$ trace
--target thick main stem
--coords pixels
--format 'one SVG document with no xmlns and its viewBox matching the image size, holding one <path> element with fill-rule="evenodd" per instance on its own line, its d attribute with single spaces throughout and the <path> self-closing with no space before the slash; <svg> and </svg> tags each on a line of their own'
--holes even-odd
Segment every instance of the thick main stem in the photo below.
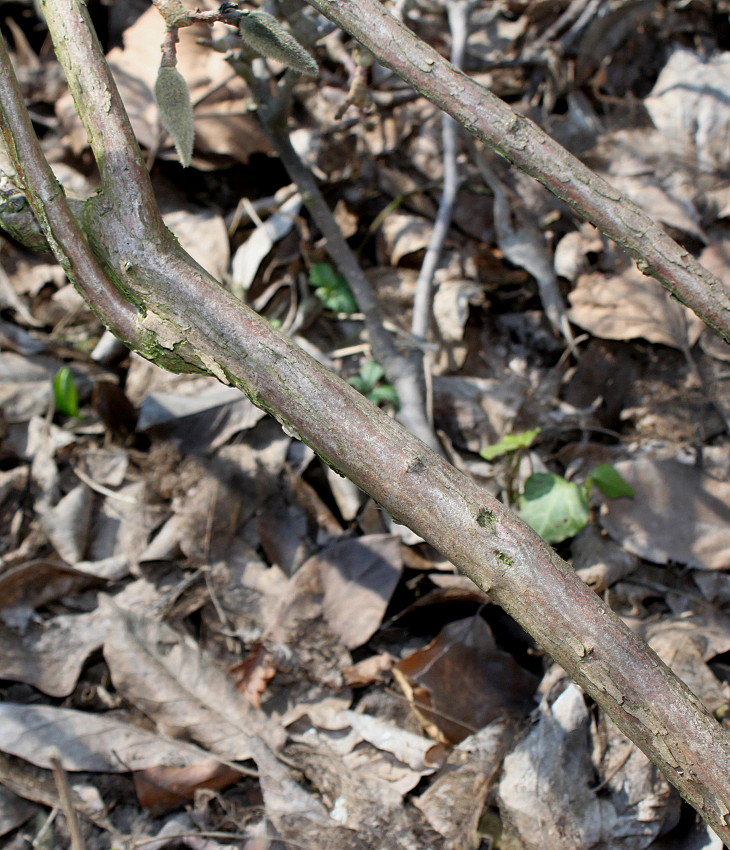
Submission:
<svg viewBox="0 0 730 850">
<path fill-rule="evenodd" d="M 214 375 L 239 387 L 333 466 L 367 492 L 389 513 L 434 545 L 521 624 L 645 752 L 726 842 L 730 840 L 730 746 L 726 733 L 691 692 L 523 521 L 343 382 L 323 368 L 214 281 L 156 224 L 157 208 L 149 206 L 148 177 L 138 172 L 139 190 L 103 165 L 107 155 L 134 164 L 136 153 L 113 148 L 128 136 L 118 115 L 108 136 L 101 128 L 117 108 L 117 94 L 100 104 L 81 93 L 76 102 L 87 126 L 96 125 L 94 152 L 113 193 L 126 187 L 125 210 L 105 206 L 102 241 L 112 266 L 123 271 L 128 292 L 146 308 L 139 325 L 156 338 L 161 350 L 192 352 Z M 69 79 L 104 61 L 97 42 L 92 36 L 85 5 L 78 0 L 55 0 L 46 4 L 46 16 Z M 19 108 L 13 87 L 2 87 L 0 101 L 5 115 L 16 115 Z M 62 253 L 71 251 L 66 234 L 44 220 L 47 238 L 56 240 Z M 1 74 L 13 73 L 0 53 Z M 65 26 L 70 20 L 75 36 L 70 44 Z M 151 222 L 152 233 L 146 234 L 144 223 Z M 102 86 L 114 88 L 107 76 Z"/>
</svg>

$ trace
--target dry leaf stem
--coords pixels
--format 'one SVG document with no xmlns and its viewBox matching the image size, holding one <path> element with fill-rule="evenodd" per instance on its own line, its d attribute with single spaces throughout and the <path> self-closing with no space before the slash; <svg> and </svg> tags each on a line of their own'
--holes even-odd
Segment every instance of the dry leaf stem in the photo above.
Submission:
<svg viewBox="0 0 730 850">
<path fill-rule="evenodd" d="M 527 525 L 485 491 L 295 345 L 213 280 L 182 250 L 163 225 L 139 150 L 82 0 L 44 0 L 46 18 L 100 168 L 104 191 L 87 211 L 86 232 L 110 277 L 140 309 L 136 317 L 142 354 L 157 362 L 177 361 L 179 369 L 203 369 L 236 386 L 378 502 L 387 511 L 432 544 L 516 619 L 652 760 L 724 840 L 730 843 L 730 746 L 727 733 L 687 687 Z M 464 103 L 452 111 L 463 121 L 467 105 L 475 128 L 482 123 L 485 91 L 448 66 L 430 49 L 399 28 L 395 40 L 387 12 L 380 3 L 340 1 L 320 4 L 358 33 L 376 55 L 386 54 L 381 37 L 399 54 L 394 62 L 423 87 L 431 73 L 440 88 L 447 78 Z M 5 49 L 0 52 L 0 95 L 4 132 L 30 193 L 42 177 L 38 142 L 19 146 L 14 136 L 23 133 L 23 103 Z M 510 143 L 501 146 L 517 159 L 543 143 L 549 153 L 556 143 L 537 141 L 539 131 L 501 106 L 494 122 Z M 43 214 L 46 201 L 55 209 L 64 205 L 62 194 L 35 198 L 47 238 L 71 274 L 84 273 L 67 258 L 77 250 L 75 234 Z M 666 236 L 643 215 L 611 198 L 604 216 L 615 232 L 619 212 L 631 225 L 624 241 L 644 247 L 635 227 L 661 240 L 660 257 L 669 256 Z M 574 189 L 570 170 L 558 170 L 566 179 L 563 190 L 578 205 L 605 184 L 592 182 L 583 189 Z M 555 165 L 544 169 L 543 154 L 537 153 L 534 171 L 555 176 Z"/>
<path fill-rule="evenodd" d="M 499 154 L 536 179 L 621 246 L 635 259 L 641 271 L 654 277 L 679 300 L 694 312 L 730 343 L 730 291 L 720 280 L 698 262 L 645 213 L 556 142 L 531 120 L 517 113 L 483 86 L 460 71 L 390 14 L 378 0 L 306 0 L 309 4 L 361 42 L 376 58 Z"/>
</svg>

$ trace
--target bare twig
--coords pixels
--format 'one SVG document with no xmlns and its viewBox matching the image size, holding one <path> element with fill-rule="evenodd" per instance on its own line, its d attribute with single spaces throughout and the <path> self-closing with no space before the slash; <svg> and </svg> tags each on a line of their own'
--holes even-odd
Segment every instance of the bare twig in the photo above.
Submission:
<svg viewBox="0 0 730 850">
<path fill-rule="evenodd" d="M 654 277 L 730 343 L 730 291 L 719 279 L 700 264 L 645 213 L 563 148 L 529 119 L 516 113 L 487 89 L 458 70 L 391 15 L 378 0 L 307 0 L 310 5 L 354 36 L 383 64 L 390 68 L 474 135 L 537 180 L 619 244 L 635 259 L 641 271 Z"/>
<path fill-rule="evenodd" d="M 443 190 L 432 233 L 417 280 L 411 329 L 414 336 L 424 342 L 428 340 L 429 329 L 432 317 L 433 279 L 451 222 L 453 207 L 458 190 L 458 169 L 457 165 L 458 133 L 456 122 L 445 112 L 442 116 L 442 136 L 444 177 Z M 470 12 L 477 0 L 451 0 L 448 5 L 448 19 L 452 37 L 451 60 L 455 67 L 462 68 L 468 32 Z"/>
<path fill-rule="evenodd" d="M 248 64 L 229 56 L 229 61 L 245 79 L 258 105 L 258 115 L 291 180 L 297 185 L 307 208 L 325 239 L 328 253 L 349 284 L 363 316 L 374 358 L 382 367 L 388 380 L 395 387 L 400 403 L 399 418 L 412 432 L 433 449 L 441 453 L 441 448 L 426 415 L 426 407 L 422 386 L 420 363 L 399 351 L 391 334 L 386 330 L 377 297 L 359 262 L 344 237 L 310 170 L 302 160 L 292 145 L 286 123 L 289 101 L 289 88 L 296 78 L 290 74 L 278 85 L 276 95 L 272 94 L 269 80 L 256 77 Z"/>
<path fill-rule="evenodd" d="M 59 754 L 57 750 L 51 756 L 52 771 L 64 815 L 66 819 L 70 837 L 72 850 L 85 850 L 85 844 L 80 829 L 78 820 L 72 798 L 71 789 L 66 772 L 63 768 Z"/>
</svg>

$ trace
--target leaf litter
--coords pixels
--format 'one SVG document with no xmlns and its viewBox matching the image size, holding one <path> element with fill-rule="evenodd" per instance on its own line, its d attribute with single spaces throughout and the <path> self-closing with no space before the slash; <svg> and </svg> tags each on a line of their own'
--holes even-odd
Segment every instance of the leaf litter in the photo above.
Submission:
<svg viewBox="0 0 730 850">
<path fill-rule="evenodd" d="M 53 264 L 4 237 L 0 239 L 0 438 L 0 690 L 0 840 L 69 847 L 66 819 L 50 771 L 57 757 L 71 784 L 86 847 L 283 848 L 688 848 L 718 846 L 650 763 L 515 625 L 425 543 L 408 534 L 238 393 L 202 376 L 165 374 L 122 348 L 98 346 L 103 330 Z M 433 351 L 430 363 L 435 424 L 456 463 L 513 506 L 534 471 L 582 482 L 600 464 L 613 464 L 634 491 L 634 498 L 591 497 L 589 525 L 559 547 L 580 574 L 663 658 L 722 721 L 730 705 L 728 348 L 597 233 L 536 184 L 461 140 L 457 204 L 435 279 Z M 465 70 L 538 122 L 653 216 L 722 278 L 727 278 L 728 57 L 720 37 L 723 12 L 701 3 L 511 2 L 474 6 Z M 321 238 L 260 128 L 245 85 L 201 39 L 207 29 L 181 30 L 180 69 L 191 90 L 197 137 L 192 166 L 182 175 L 154 105 L 153 88 L 164 26 L 154 8 L 104 6 L 110 59 L 168 223 L 198 261 L 347 380 L 372 359 L 360 316 L 328 310 L 310 289 L 310 271 L 330 262 Z M 311 49 L 324 71 L 294 87 L 297 141 L 377 291 L 388 326 L 408 334 L 416 279 L 433 226 L 444 169 L 438 112 L 376 63 L 369 76 L 371 109 L 335 118 L 347 95 L 349 40 L 334 32 Z M 97 189 L 85 158 L 86 139 L 31 15 L 9 18 L 16 65 L 28 96 L 43 109 L 47 154 L 68 192 L 86 198 Z M 448 55 L 445 4 L 416 1 L 405 6 L 408 25 Z M 68 365 L 80 400 L 77 418 L 54 409 L 53 378 Z M 481 449 L 538 428 L 536 440 L 485 461 Z"/>
</svg>

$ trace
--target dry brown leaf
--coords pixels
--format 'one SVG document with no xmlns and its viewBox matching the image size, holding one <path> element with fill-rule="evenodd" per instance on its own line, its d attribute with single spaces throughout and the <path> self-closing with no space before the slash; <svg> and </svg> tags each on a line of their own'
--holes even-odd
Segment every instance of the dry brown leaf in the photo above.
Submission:
<svg viewBox="0 0 730 850">
<path fill-rule="evenodd" d="M 221 790 L 238 781 L 242 777 L 240 772 L 209 757 L 206 761 L 185 767 L 155 766 L 137 771 L 133 777 L 136 795 L 140 805 L 152 810 L 155 816 L 179 807 L 183 804 L 194 799 L 196 791 L 203 789 Z"/>
<path fill-rule="evenodd" d="M 253 231 L 246 241 L 242 243 L 235 253 L 231 266 L 231 275 L 235 294 L 243 295 L 248 292 L 262 262 L 277 242 L 284 238 L 292 229 L 302 204 L 302 196 L 297 193 L 285 201 L 277 211 Z"/>
<path fill-rule="evenodd" d="M 0 404 L 8 421 L 13 422 L 25 422 L 35 415 L 44 416 L 48 411 L 53 399 L 52 381 L 59 367 L 58 361 L 40 355 L 30 356 L 23 356 L 10 352 L 1 352 L 0 357 Z"/>
<path fill-rule="evenodd" d="M 280 600 L 277 613 L 269 628 L 269 639 L 284 645 L 291 645 L 298 633 L 310 623 L 323 619 L 331 635 L 336 635 L 343 646 L 354 648 L 365 643 L 378 627 L 401 573 L 400 541 L 394 536 L 376 534 L 336 541 L 305 561 L 291 579 L 287 590 Z M 323 636 L 317 637 L 311 625 L 309 629 L 312 639 L 321 640 Z M 301 652 L 302 646 L 294 644 L 291 648 Z"/>
<path fill-rule="evenodd" d="M 511 655 L 497 648 L 489 628 L 479 615 L 448 624 L 429 645 L 402 659 L 394 668 L 394 674 L 428 733 L 437 740 L 449 744 L 457 743 L 502 715 L 530 710 L 537 679 L 517 664 Z"/>
<path fill-rule="evenodd" d="M 303 562 L 316 548 L 313 536 L 315 532 L 303 507 L 296 501 L 292 501 L 290 488 L 284 488 L 266 500 L 257 513 L 257 525 L 262 549 L 269 563 L 279 567 L 289 576 L 296 572 Z"/>
<path fill-rule="evenodd" d="M 662 131 L 668 143 L 683 146 L 682 154 L 692 153 L 701 168 L 711 171 L 726 170 L 730 162 L 730 52 L 715 53 L 706 59 L 694 51 L 681 47 L 674 50 L 660 74 L 651 93 L 644 102 L 656 127 Z"/>
<path fill-rule="evenodd" d="M 43 515 L 42 520 L 44 530 L 59 556 L 68 564 L 74 565 L 85 558 L 88 545 L 95 499 L 95 493 L 83 482 L 71 490 L 50 510 Z"/>
<path fill-rule="evenodd" d="M 730 651 L 730 630 L 727 618 L 725 618 L 724 642 L 714 640 L 712 649 L 708 652 L 709 641 L 707 624 L 701 616 L 680 616 L 664 617 L 661 621 L 640 623 L 637 630 L 661 658 L 688 686 L 700 699 L 709 710 L 713 711 L 730 701 L 730 686 L 727 682 L 721 683 L 705 662 L 710 658 Z"/>
<path fill-rule="evenodd" d="M 108 596 L 99 598 L 108 620 L 108 632 L 104 645 L 104 653 L 115 688 L 157 723 L 158 727 L 173 736 L 186 736 L 219 755 L 231 760 L 251 759 L 254 737 L 278 749 L 283 740 L 283 734 L 237 692 L 230 678 L 202 653 L 198 645 L 192 638 L 178 634 L 165 624 L 124 611 L 116 606 Z"/>
<path fill-rule="evenodd" d="M 388 677 L 396 659 L 386 652 L 366 658 L 342 670 L 344 679 L 348 687 L 361 687 L 381 681 Z"/>
<path fill-rule="evenodd" d="M 243 660 L 230 668 L 231 675 L 235 676 L 235 683 L 237 688 L 255 708 L 261 708 L 261 697 L 265 691 L 268 684 L 276 674 L 277 668 L 272 662 L 270 654 L 260 643 L 252 649 Z"/>
<path fill-rule="evenodd" d="M 503 773 L 499 786 L 499 807 L 508 832 L 520 841 L 525 850 L 579 850 L 599 846 L 602 833 L 601 807 L 592 783 L 592 768 L 589 744 L 590 715 L 586 707 L 582 691 L 572 683 L 550 707 L 543 703 L 539 721 L 504 760 Z"/>
<path fill-rule="evenodd" d="M 656 837 L 670 830 L 678 821 L 681 804 L 677 794 L 655 765 L 630 741 L 618 729 L 608 716 L 601 712 L 598 716 L 598 729 L 593 731 L 593 761 L 598 772 L 603 824 L 603 842 L 598 846 L 613 850 L 642 850 L 652 844 Z"/>
<path fill-rule="evenodd" d="M 176 440 L 182 450 L 189 454 L 201 450 L 210 451 L 224 444 L 236 433 L 249 429 L 266 415 L 251 403 L 248 398 L 235 388 L 222 386 L 214 379 L 203 379 L 181 381 L 179 391 L 158 390 L 147 392 L 142 403 L 137 427 L 140 432 L 149 431 L 157 435 Z"/>
<path fill-rule="evenodd" d="M 441 337 L 444 341 L 453 342 L 458 342 L 463 339 L 464 329 L 469 312 L 470 305 L 480 305 L 483 295 L 481 286 L 474 281 L 466 280 L 449 280 L 441 283 L 435 293 L 433 303 L 433 314 Z"/>
<path fill-rule="evenodd" d="M 337 797 L 333 817 L 365 836 L 372 832 L 375 824 L 385 827 L 393 825 L 402 812 L 402 797 L 416 786 L 423 776 L 432 773 L 443 754 L 431 741 L 407 732 L 391 723 L 365 715 L 352 719 L 353 712 L 334 711 L 329 713 L 319 710 L 314 712 L 316 720 L 304 715 L 291 731 L 291 738 L 300 744 L 296 751 L 297 759 L 311 775 L 314 782 L 328 790 L 328 796 Z M 369 743 L 371 737 L 385 745 L 381 750 L 378 743 Z M 430 755 L 438 749 L 438 756 L 429 762 Z"/>
<path fill-rule="evenodd" d="M 21 797 L 0 785 L 0 836 L 3 836 L 15 829 L 31 818 L 35 811 L 35 807 Z"/>
<path fill-rule="evenodd" d="M 627 550 L 656 563 L 676 562 L 703 569 L 730 569 L 730 484 L 711 478 L 695 467 L 675 461 L 641 458 L 616 464 L 617 470 L 635 491 L 635 498 L 606 499 L 601 507 L 600 521 L 605 530 Z"/>
<path fill-rule="evenodd" d="M 36 560 L 5 569 L 0 575 L 0 618 L 5 610 L 12 607 L 22 607 L 32 609 L 39 607 L 66 595 L 70 595 L 96 582 L 96 578 L 81 570 L 43 560 Z"/>
<path fill-rule="evenodd" d="M 654 176 L 643 174 L 621 175 L 611 171 L 608 177 L 609 182 L 654 219 L 692 236 L 701 241 L 707 241 L 707 237 L 702 228 L 699 214 L 693 202 L 693 196 L 696 192 L 696 186 L 678 183 L 670 188 L 666 185 L 662 185 Z"/>
<path fill-rule="evenodd" d="M 427 220 L 418 216 L 404 213 L 394 212 L 387 216 L 382 225 L 383 248 L 389 261 L 393 266 L 397 266 L 401 259 L 407 255 L 423 250 L 428 246 L 432 231 L 433 225 Z"/>
<path fill-rule="evenodd" d="M 230 256 L 230 245 L 226 226 L 222 216 L 210 210 L 190 205 L 178 206 L 174 209 L 163 209 L 163 220 L 172 231 L 185 251 L 217 280 L 221 281 L 227 272 Z"/>
<path fill-rule="evenodd" d="M 638 559 L 601 534 L 598 528 L 591 524 L 576 536 L 571 545 L 572 565 L 578 576 L 601 596 L 608 587 L 628 576 L 637 568 Z"/>
<path fill-rule="evenodd" d="M 433 381 L 434 403 L 434 413 L 438 426 L 446 432 L 456 445 L 476 453 L 487 444 L 495 442 L 510 431 L 511 426 L 529 390 L 529 384 L 525 377 L 506 370 L 502 378 L 476 378 L 456 376 L 436 376 Z"/>
<path fill-rule="evenodd" d="M 400 577 L 402 565 L 399 539 L 391 535 L 369 535 L 356 538 L 349 538 L 335 542 L 311 558 L 301 569 L 318 570 L 324 591 L 322 609 L 325 619 L 347 648 L 351 649 L 363 645 L 377 630 Z"/>
<path fill-rule="evenodd" d="M 102 645 L 106 627 L 102 617 L 95 612 L 85 614 L 71 615 L 60 615 L 43 624 L 33 623 L 22 631 L 0 624 L 0 676 L 7 680 L 27 683 L 52 696 L 65 697 L 73 691 L 84 663 L 91 653 Z"/>
<path fill-rule="evenodd" d="M 586 255 L 591 252 L 600 252 L 603 246 L 600 232 L 590 224 L 584 223 L 579 229 L 568 232 L 558 243 L 554 252 L 553 263 L 556 274 L 572 282 L 577 278 L 586 265 Z"/>
<path fill-rule="evenodd" d="M 6 625 L 0 624 L 0 678 L 29 684 L 54 697 L 67 697 L 75 687 L 83 665 L 92 653 L 102 646 L 107 627 L 106 616 L 98 609 L 84 614 L 62 614 L 41 622 L 29 619 L 31 608 L 3 611 L 6 618 Z M 143 578 L 125 586 L 115 597 L 119 605 L 143 610 L 158 600 L 158 590 Z M 86 573 L 86 584 L 94 580 L 93 575 Z"/>
<path fill-rule="evenodd" d="M 63 768 L 68 771 L 86 771 L 106 773 L 122 773 L 161 765 L 179 767 L 203 764 L 211 760 L 209 754 L 190 744 L 167 740 L 132 724 L 126 716 L 116 713 L 112 715 L 79 711 L 51 706 L 2 703 L 0 707 L 0 750 L 22 758 L 40 767 L 51 768 L 54 751 L 58 754 Z"/>
<path fill-rule="evenodd" d="M 579 276 L 576 288 L 569 295 L 571 306 L 569 313 L 570 320 L 599 338 L 625 340 L 640 338 L 681 349 L 694 345 L 702 331 L 703 323 L 698 317 L 670 297 L 658 282 L 642 274 L 636 267 L 632 266 L 619 275 L 592 273 Z"/>
<path fill-rule="evenodd" d="M 486 797 L 492 786 L 503 758 L 514 736 L 514 725 L 508 720 L 495 721 L 468 738 L 448 753 L 446 763 L 433 782 L 423 794 L 414 800 L 415 805 L 423 812 L 431 826 L 445 838 L 444 850 L 461 850 L 469 845 L 477 831 L 478 824 L 483 813 Z"/>
</svg>

